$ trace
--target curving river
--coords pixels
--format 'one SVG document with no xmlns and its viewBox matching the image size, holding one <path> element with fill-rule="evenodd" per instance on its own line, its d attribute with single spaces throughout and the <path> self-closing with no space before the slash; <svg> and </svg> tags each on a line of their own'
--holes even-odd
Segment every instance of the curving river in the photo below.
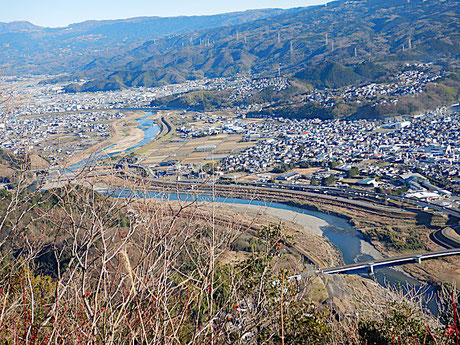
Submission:
<svg viewBox="0 0 460 345">
<path fill-rule="evenodd" d="M 379 253 L 371 244 L 365 241 L 361 233 L 359 232 L 345 219 L 295 206 L 279 203 L 233 198 L 225 198 L 202 195 L 174 194 L 168 194 L 151 192 L 149 193 L 135 193 L 135 197 L 150 198 L 165 198 L 171 200 L 191 200 L 191 198 L 199 202 L 211 202 L 226 203 L 238 205 L 250 205 L 290 211 L 300 214 L 308 215 L 321 220 L 328 225 L 321 226 L 322 235 L 326 238 L 338 248 L 342 254 L 343 260 L 346 264 L 350 264 L 368 261 L 378 258 Z M 143 130 L 144 135 L 142 141 L 122 151 L 106 153 L 107 150 L 115 146 L 115 144 L 106 147 L 92 156 L 72 166 L 71 169 L 75 170 L 88 164 L 93 163 L 105 158 L 109 158 L 117 155 L 129 153 L 147 144 L 159 134 L 160 128 L 151 117 L 155 115 L 155 111 L 146 111 L 145 116 L 136 119 L 139 124 L 138 128 Z M 399 286 L 405 289 L 412 287 L 416 287 L 423 288 L 421 283 L 400 271 L 389 268 L 382 268 L 375 271 L 375 277 L 380 284 L 384 286 Z M 424 295 L 429 309 L 436 314 L 437 311 L 436 303 L 434 299 L 430 300 L 434 288 L 430 286 Z M 110 193 L 114 197 L 133 197 L 133 192 L 125 190 L 118 190 L 114 191 L 101 191 L 104 193 Z"/>
<path fill-rule="evenodd" d="M 115 143 L 107 146 L 93 155 L 71 166 L 71 170 L 75 170 L 83 167 L 89 165 L 93 164 L 103 159 L 109 158 L 117 155 L 129 153 L 147 144 L 155 138 L 160 132 L 160 128 L 158 124 L 157 125 L 153 119 L 149 118 L 157 113 L 154 111 L 147 111 L 145 116 L 135 119 L 139 124 L 138 128 L 143 131 L 143 139 L 138 143 L 122 151 L 108 153 L 106 151 L 117 145 Z"/>
<path fill-rule="evenodd" d="M 375 254 L 379 255 L 378 251 L 368 242 L 363 238 L 362 234 L 358 231 L 346 220 L 339 217 L 318 212 L 299 207 L 281 203 L 233 198 L 213 197 L 209 195 L 192 195 L 184 193 L 179 194 L 175 193 L 168 194 L 155 192 L 140 192 L 134 193 L 128 190 L 117 190 L 115 191 L 103 191 L 103 193 L 109 193 L 114 197 L 133 197 L 157 199 L 205 202 L 212 202 L 225 203 L 237 205 L 248 205 L 264 207 L 281 210 L 286 210 L 294 212 L 298 214 L 309 215 L 325 222 L 327 225 L 321 226 L 322 235 L 326 238 L 338 248 L 342 254 L 345 264 L 350 264 L 368 261 L 376 259 Z M 425 303 L 429 310 L 435 314 L 437 313 L 437 305 L 436 298 L 433 296 L 435 291 L 434 287 L 424 285 L 401 271 L 390 268 L 380 268 L 375 271 L 375 279 L 383 286 L 401 287 L 404 290 L 413 289 L 422 289 Z"/>
</svg>

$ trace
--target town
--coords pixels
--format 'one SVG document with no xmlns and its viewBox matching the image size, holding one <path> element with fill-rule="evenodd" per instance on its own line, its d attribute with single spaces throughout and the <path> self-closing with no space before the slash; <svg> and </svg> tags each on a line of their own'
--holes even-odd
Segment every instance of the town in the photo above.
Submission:
<svg viewBox="0 0 460 345">
<path fill-rule="evenodd" d="M 111 123 L 115 120 L 125 118 L 124 114 L 120 112 L 103 112 L 105 111 L 91 112 L 87 111 L 83 112 L 68 114 L 54 114 L 30 117 L 24 116 L 14 116 L 0 124 L 0 148 L 9 150 L 15 154 L 19 154 L 25 151 L 36 151 L 53 164 L 63 161 L 63 157 L 70 157 L 77 154 L 87 148 L 111 136 Z"/>
<path fill-rule="evenodd" d="M 383 120 L 332 120 L 271 118 L 249 119 L 245 114 L 254 109 L 268 104 L 249 104 L 217 112 L 183 112 L 186 116 L 175 116 L 170 119 L 177 127 L 167 146 L 179 145 L 176 153 L 169 153 L 158 161 L 154 160 L 146 165 L 153 178 L 203 179 L 214 174 L 221 181 L 294 183 L 354 186 L 358 188 L 370 188 L 392 194 L 403 194 L 431 200 L 436 199 L 447 205 L 458 207 L 458 195 L 460 184 L 460 114 L 457 107 L 436 109 L 409 117 L 388 118 Z M 152 100 L 171 95 L 178 95 L 197 90 L 232 90 L 231 99 L 250 99 L 255 92 L 269 88 L 281 91 L 288 88 L 290 82 L 283 77 L 257 78 L 242 75 L 232 78 L 207 79 L 154 88 L 141 88 L 107 92 L 83 93 L 64 93 L 64 83 L 52 84 L 44 82 L 45 77 L 2 78 L 0 85 L 14 98 L 20 100 L 20 105 L 8 111 L 4 108 L 0 130 L 0 147 L 15 152 L 36 151 L 53 166 L 64 164 L 65 160 L 80 153 L 112 136 L 113 122 L 125 118 L 127 109 L 148 109 Z M 424 64 L 415 66 L 407 65 L 407 70 L 395 76 L 391 82 L 338 89 L 314 90 L 304 96 L 304 102 L 315 102 L 330 107 L 340 98 L 350 102 L 358 102 L 363 99 L 379 102 L 397 102 L 398 96 L 419 93 L 425 85 L 442 77 L 442 72 L 429 72 L 429 65 Z M 181 143 L 191 142 L 199 137 L 201 142 L 193 149 L 203 157 L 201 161 L 186 162 L 180 159 Z M 221 150 L 211 141 L 217 136 L 225 136 L 242 143 L 233 149 Z M 203 171 L 203 165 L 213 162 L 213 170 Z M 144 162 L 141 154 L 136 161 Z"/>
<path fill-rule="evenodd" d="M 213 136 L 221 134 L 244 134 L 243 141 L 254 141 L 255 145 L 244 150 L 226 155 L 215 168 L 224 179 L 243 179 L 248 175 L 256 176 L 261 183 L 269 180 L 288 181 L 302 183 L 325 183 L 329 185 L 342 185 L 349 183 L 364 187 L 370 187 L 412 194 L 420 198 L 439 198 L 452 196 L 452 192 L 444 189 L 447 185 L 454 187 L 460 183 L 460 154 L 459 139 L 460 113 L 456 110 L 442 108 L 403 120 L 391 119 L 384 121 L 358 120 L 354 121 L 336 120 L 322 121 L 317 119 L 309 120 L 295 120 L 278 118 L 249 123 L 241 119 L 233 119 L 210 115 L 198 115 L 193 119 L 208 122 L 208 126 L 204 128 L 189 127 L 185 126 L 178 129 L 182 138 Z M 437 186 L 429 182 L 427 177 L 437 182 Z M 210 146 L 204 149 L 211 151 L 216 148 Z"/>
</svg>

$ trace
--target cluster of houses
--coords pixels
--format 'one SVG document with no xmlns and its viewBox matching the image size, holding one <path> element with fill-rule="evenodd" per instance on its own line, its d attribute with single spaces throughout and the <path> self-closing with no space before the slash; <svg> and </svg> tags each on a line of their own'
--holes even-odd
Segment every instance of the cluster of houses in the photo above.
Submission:
<svg viewBox="0 0 460 345">
<path fill-rule="evenodd" d="M 0 79 L 0 87 L 5 87 L 12 98 L 17 101 L 19 106 L 12 110 L 14 115 L 33 115 L 46 114 L 54 112 L 68 112 L 90 110 L 130 108 L 145 108 L 149 107 L 152 100 L 158 98 L 183 93 L 194 90 L 201 90 L 214 89 L 226 85 L 225 80 L 217 79 L 204 79 L 189 81 L 183 83 L 152 88 L 132 88 L 114 91 L 74 93 L 65 93 L 64 88 L 69 83 L 49 83 L 43 82 L 52 76 L 30 76 L 32 77 L 14 78 L 6 78 Z M 86 81 L 81 79 L 80 84 Z"/>
<path fill-rule="evenodd" d="M 243 151 L 232 154 L 222 161 L 221 170 L 225 172 L 244 171 L 248 173 L 258 174 L 269 171 L 278 166 L 298 166 L 306 162 L 317 165 L 329 162 L 339 162 L 351 166 L 361 166 L 362 175 L 394 180 L 407 173 L 418 173 L 436 180 L 445 179 L 455 181 L 460 175 L 460 113 L 442 108 L 404 121 L 382 124 L 381 122 L 364 120 L 348 121 L 335 120 L 331 121 L 278 119 L 268 120 L 261 123 L 244 124 L 247 135 L 257 135 L 260 139 L 256 145 Z M 417 185 L 413 183 L 408 187 L 414 191 L 434 190 L 435 186 L 424 183 Z M 375 185 L 372 180 L 362 182 Z M 291 175 L 288 179 L 293 179 L 296 175 Z"/>
<path fill-rule="evenodd" d="M 23 150 L 35 150 L 50 158 L 54 157 L 53 153 L 57 150 L 62 151 L 65 145 L 64 141 L 68 141 L 68 147 L 64 150 L 66 155 L 70 156 L 80 149 L 84 141 L 93 138 L 105 138 L 110 136 L 110 122 L 117 119 L 123 118 L 125 115 L 119 112 L 101 112 L 87 112 L 71 114 L 58 114 L 35 117 L 14 116 L 4 120 L 0 124 L 0 148 L 9 150 L 13 152 L 20 152 Z M 62 145 L 51 145 L 54 139 L 62 141 Z M 76 140 L 64 140 L 65 137 L 74 137 Z"/>
<path fill-rule="evenodd" d="M 285 78 L 281 77 L 277 77 L 273 78 L 250 78 L 240 79 L 234 86 L 230 87 L 236 91 L 230 96 L 230 99 L 240 99 L 242 100 L 249 99 L 258 91 L 270 88 L 278 92 L 287 89 L 290 85 L 289 81 Z"/>
<path fill-rule="evenodd" d="M 195 138 L 211 136 L 221 134 L 240 134 L 247 133 L 247 127 L 243 120 L 231 118 L 226 116 L 203 113 L 199 113 L 193 117 L 193 123 L 202 122 L 205 126 L 185 125 L 177 128 L 181 138 Z"/>
<path fill-rule="evenodd" d="M 374 105 L 382 103 L 388 103 L 397 104 L 399 97 L 406 95 L 414 95 L 422 92 L 427 84 L 434 82 L 446 74 L 442 71 L 434 72 L 416 65 L 406 67 L 410 69 L 393 76 L 389 82 L 381 83 L 372 83 L 360 86 L 352 86 L 341 89 L 330 89 L 320 90 L 316 89 L 305 95 L 303 100 L 311 102 L 316 102 L 327 107 L 334 107 L 338 100 L 350 103 L 360 103 L 366 101 L 374 101 Z"/>
</svg>

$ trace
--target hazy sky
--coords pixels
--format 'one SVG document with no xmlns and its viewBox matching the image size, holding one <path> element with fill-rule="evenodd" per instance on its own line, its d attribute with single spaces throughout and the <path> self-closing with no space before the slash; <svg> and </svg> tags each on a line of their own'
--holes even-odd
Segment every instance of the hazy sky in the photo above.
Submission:
<svg viewBox="0 0 460 345">
<path fill-rule="evenodd" d="M 213 14 L 259 8 L 286 8 L 304 6 L 325 3 L 327 0 L 0 0 L 3 5 L 0 12 L 0 22 L 7 22 L 21 20 L 27 20 L 37 25 L 57 27 L 90 19 L 115 19 L 142 16 L 171 16 L 184 15 Z"/>
</svg>

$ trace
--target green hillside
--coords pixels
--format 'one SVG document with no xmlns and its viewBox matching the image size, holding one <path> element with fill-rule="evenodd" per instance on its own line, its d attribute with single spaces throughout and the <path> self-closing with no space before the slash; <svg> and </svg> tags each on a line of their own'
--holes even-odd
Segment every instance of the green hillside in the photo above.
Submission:
<svg viewBox="0 0 460 345">
<path fill-rule="evenodd" d="M 156 86 L 195 78 L 232 76 L 237 73 L 250 72 L 259 75 L 276 75 L 279 68 L 284 75 L 294 75 L 305 78 L 315 85 L 333 87 L 363 81 L 369 74 L 381 74 L 385 71 L 346 68 L 362 62 L 378 62 L 390 67 L 395 63 L 410 62 L 457 61 L 459 53 L 458 1 L 428 0 L 390 0 L 386 1 L 371 0 L 367 1 L 336 1 L 323 6 L 310 7 L 239 25 L 204 30 L 192 33 L 181 34 L 146 43 L 136 49 L 112 59 L 98 59 L 96 68 L 89 67 L 81 74 L 87 76 L 102 75 L 99 81 L 86 84 L 79 91 L 98 89 L 105 90 L 135 86 Z"/>
</svg>

